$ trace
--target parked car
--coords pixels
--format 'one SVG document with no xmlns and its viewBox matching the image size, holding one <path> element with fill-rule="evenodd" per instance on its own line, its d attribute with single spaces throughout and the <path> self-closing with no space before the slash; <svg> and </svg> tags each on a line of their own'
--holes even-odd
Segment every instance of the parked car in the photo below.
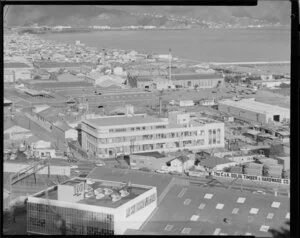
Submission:
<svg viewBox="0 0 300 238">
<path fill-rule="evenodd" d="M 161 170 L 157 170 L 154 172 L 161 173 L 169 174 L 169 171 Z"/>
<path fill-rule="evenodd" d="M 97 167 L 101 167 L 105 165 L 105 163 L 103 162 L 98 163 L 96 165 Z"/>
</svg>

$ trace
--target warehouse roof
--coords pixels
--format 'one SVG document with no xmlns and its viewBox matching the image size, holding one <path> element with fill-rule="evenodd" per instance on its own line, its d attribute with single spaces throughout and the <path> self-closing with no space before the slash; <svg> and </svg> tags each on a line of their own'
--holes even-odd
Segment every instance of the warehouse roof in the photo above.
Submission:
<svg viewBox="0 0 300 238">
<path fill-rule="evenodd" d="M 172 79 L 175 80 L 198 80 L 215 79 L 221 79 L 222 77 L 222 76 L 215 74 L 180 74 L 176 75 L 172 75 Z"/>
<path fill-rule="evenodd" d="M 100 179 L 112 181 L 132 182 L 134 184 L 141 184 L 149 186 L 153 186 L 157 188 L 157 193 L 159 197 L 163 192 L 172 179 L 171 175 L 158 174 L 153 174 L 151 173 L 138 170 L 128 170 L 112 168 L 102 167 L 96 167 L 95 169 L 88 174 L 87 178 L 98 179 Z"/>
<path fill-rule="evenodd" d="M 24 63 L 20 62 L 9 62 L 5 63 L 4 61 L 4 68 L 31 68 L 30 66 Z"/>
<path fill-rule="evenodd" d="M 218 165 L 221 164 L 231 163 L 234 162 L 225 158 L 214 157 L 212 156 L 207 156 L 206 159 L 200 161 L 200 165 L 203 166 L 210 167 L 208 168 L 213 168 Z"/>
<path fill-rule="evenodd" d="M 86 182 L 85 189 L 89 187 L 92 192 L 90 197 L 85 196 L 85 198 L 77 202 L 80 204 L 99 206 L 112 208 L 116 208 L 124 204 L 147 191 L 152 188 L 147 186 L 136 184 L 128 184 L 116 181 L 112 181 L 93 179 L 72 178 L 72 179 L 65 182 L 61 185 L 69 185 L 71 186 L 82 182 Z M 102 190 L 111 190 L 110 194 L 118 194 L 123 188 L 127 190 L 126 188 L 130 188 L 127 196 L 123 197 L 119 200 L 114 202 L 110 196 L 111 195 L 105 195 L 102 199 L 97 199 L 94 192 L 97 189 L 102 189 L 101 194 L 105 192 Z M 59 187 L 55 186 L 48 190 L 48 196 L 45 191 L 34 195 L 36 197 L 53 200 L 58 200 L 58 188 Z M 86 194 L 89 194 L 89 191 L 85 191 Z"/>
<path fill-rule="evenodd" d="M 161 235 L 197 235 L 195 236 L 226 235 L 230 236 L 239 235 L 244 235 L 250 232 L 253 236 L 261 237 L 272 236 L 268 231 L 261 230 L 263 225 L 276 229 L 283 226 L 285 221 L 289 219 L 289 213 L 290 209 L 289 202 L 289 198 L 281 196 L 275 197 L 271 194 L 262 195 L 236 190 L 211 187 L 206 188 L 198 185 L 191 185 L 187 187 L 183 185 L 174 185 L 167 194 L 151 217 L 141 229 L 144 234 L 149 234 L 158 233 Z M 230 220 L 230 224 L 223 222 L 224 217 Z M 278 208 L 272 206 L 275 202 L 280 205 Z M 243 205 L 237 202 L 243 200 Z M 253 211 L 257 211 L 256 215 Z"/>
<path fill-rule="evenodd" d="M 286 108 L 281 107 L 263 103 L 262 102 L 252 101 L 254 100 L 241 99 L 243 100 L 236 101 L 232 100 L 228 100 L 220 101 L 219 104 L 227 105 L 228 106 L 237 107 L 241 109 L 248 110 L 259 113 L 265 113 L 272 114 L 285 113 L 289 114 L 290 112 L 290 110 Z"/>
<path fill-rule="evenodd" d="M 150 117 L 150 116 L 145 117 L 141 116 L 133 116 L 129 117 L 125 116 L 120 116 L 122 117 L 108 117 L 93 119 L 86 119 L 86 123 L 87 122 L 99 127 L 113 126 L 117 126 L 124 125 L 122 126 L 137 124 L 142 124 L 140 125 L 151 123 L 167 124 L 168 123 L 159 118 Z"/>
</svg>

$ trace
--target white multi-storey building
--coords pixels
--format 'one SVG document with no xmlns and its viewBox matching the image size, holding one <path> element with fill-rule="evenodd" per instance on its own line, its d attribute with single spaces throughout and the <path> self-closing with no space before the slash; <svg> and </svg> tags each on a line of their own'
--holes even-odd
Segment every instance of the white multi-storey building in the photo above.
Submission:
<svg viewBox="0 0 300 238">
<path fill-rule="evenodd" d="M 170 112 L 168 118 L 156 118 L 144 115 L 131 115 L 112 117 L 104 117 L 92 119 L 84 119 L 81 124 L 82 134 L 82 148 L 103 158 L 113 157 L 117 155 L 127 155 L 136 153 L 157 151 L 162 152 L 166 152 L 177 151 L 185 149 L 192 150 L 206 149 L 220 147 L 224 147 L 224 123 L 207 118 L 198 118 L 192 119 L 189 114 L 185 114 L 177 112 Z"/>
<path fill-rule="evenodd" d="M 84 179 L 75 177 L 60 184 L 48 188 L 42 191 L 28 197 L 27 204 L 27 233 L 41 235 L 123 235 L 127 229 L 133 229 L 138 230 L 147 220 L 157 206 L 157 192 L 156 187 L 143 185 L 102 180 L 90 179 Z"/>
</svg>

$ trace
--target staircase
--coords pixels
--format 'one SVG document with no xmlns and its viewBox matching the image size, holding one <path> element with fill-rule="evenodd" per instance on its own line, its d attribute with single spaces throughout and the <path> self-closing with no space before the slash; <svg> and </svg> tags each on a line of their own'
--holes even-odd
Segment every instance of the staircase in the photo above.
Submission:
<svg viewBox="0 0 300 238">
<path fill-rule="evenodd" d="M 46 160 L 42 160 L 44 161 L 39 161 L 39 162 L 29 166 L 23 169 L 11 176 L 11 179 L 10 184 L 12 185 L 28 177 L 33 174 L 35 174 L 39 171 L 43 169 L 48 166 L 49 166 L 49 162 Z"/>
</svg>

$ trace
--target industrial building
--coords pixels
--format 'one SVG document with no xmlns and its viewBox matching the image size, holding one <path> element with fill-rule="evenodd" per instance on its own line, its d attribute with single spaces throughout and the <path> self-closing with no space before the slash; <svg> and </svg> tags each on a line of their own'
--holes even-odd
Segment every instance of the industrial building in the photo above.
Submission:
<svg viewBox="0 0 300 238">
<path fill-rule="evenodd" d="M 156 187 L 127 183 L 115 182 L 102 180 L 77 178 L 73 178 L 63 183 L 54 186 L 28 197 L 27 206 L 27 234 L 50 235 L 62 235 L 62 233 L 68 235 L 123 235 L 127 229 L 139 229 L 157 206 L 157 196 Z"/>
<path fill-rule="evenodd" d="M 280 107 L 251 100 L 243 99 L 238 101 L 230 100 L 224 100 L 219 102 L 218 109 L 221 113 L 222 112 L 233 115 L 236 118 L 251 122 L 262 124 L 270 123 L 275 122 L 282 122 L 290 120 L 290 110 L 285 108 Z"/>
<path fill-rule="evenodd" d="M 20 62 L 5 62 L 4 65 L 4 82 L 14 82 L 18 80 L 30 80 L 33 68 L 30 66 L 24 63 Z"/>
<path fill-rule="evenodd" d="M 224 147 L 224 123 L 208 118 L 191 118 L 188 113 L 174 112 L 169 112 L 168 118 L 157 118 L 145 115 L 146 114 L 136 115 L 128 114 L 124 116 L 112 116 L 100 117 L 92 119 L 84 119 L 81 124 L 82 136 L 82 148 L 91 152 L 102 158 L 114 157 L 118 155 L 126 155 L 138 153 L 158 151 L 159 152 L 169 152 L 183 150 L 185 149 L 190 150 L 211 149 L 213 148 Z"/>
<path fill-rule="evenodd" d="M 173 84 L 177 87 L 192 88 L 196 88 L 194 87 L 201 88 L 212 88 L 223 85 L 224 83 L 224 79 L 222 76 L 215 74 L 179 74 L 175 75 L 172 75 Z"/>
</svg>

